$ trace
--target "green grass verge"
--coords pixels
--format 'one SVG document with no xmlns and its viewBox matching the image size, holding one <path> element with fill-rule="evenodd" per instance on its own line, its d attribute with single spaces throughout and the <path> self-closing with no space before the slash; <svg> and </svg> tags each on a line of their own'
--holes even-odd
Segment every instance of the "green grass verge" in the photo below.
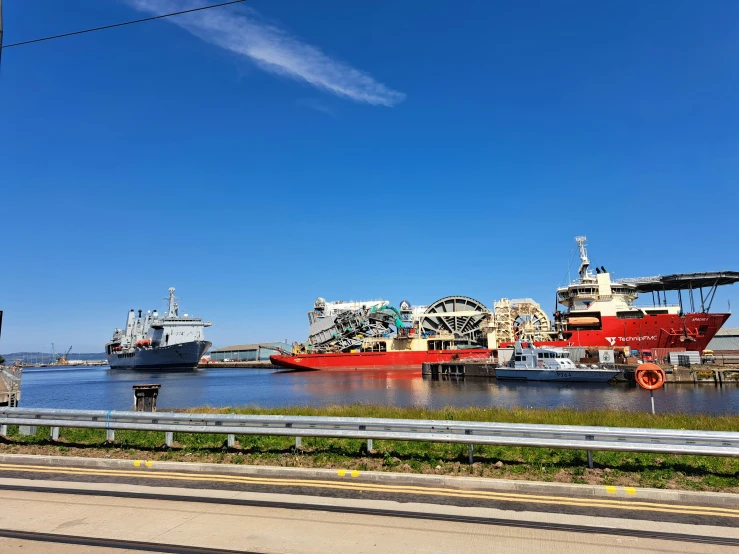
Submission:
<svg viewBox="0 0 739 554">
<path fill-rule="evenodd" d="M 39 428 L 34 436 L 20 436 L 16 428 L 10 427 L 8 439 L 0 445 L 0 452 L 225 463 L 407 472 L 630 486 L 739 492 L 739 459 L 608 452 L 594 452 L 595 469 L 587 469 L 587 454 L 583 451 L 512 447 L 475 446 L 475 464 L 468 465 L 466 445 L 391 441 L 374 441 L 374 452 L 366 453 L 366 442 L 358 440 L 304 438 L 300 452 L 295 450 L 293 437 L 239 436 L 236 448 L 226 449 L 226 435 L 174 434 L 175 445 L 171 448 L 164 447 L 164 433 L 119 431 L 114 444 L 106 444 L 104 430 L 61 429 L 59 442 L 49 442 L 49 428 Z M 226 413 L 340 416 L 584 425 L 737 431 L 739 427 L 739 416 L 719 416 L 676 414 L 650 414 L 614 411 L 588 412 L 566 409 L 546 410 L 524 409 L 446 408 L 438 410 L 361 405 L 321 407 L 290 407 L 273 409 L 251 408 L 199 408 L 187 410 L 194 413 Z"/>
</svg>

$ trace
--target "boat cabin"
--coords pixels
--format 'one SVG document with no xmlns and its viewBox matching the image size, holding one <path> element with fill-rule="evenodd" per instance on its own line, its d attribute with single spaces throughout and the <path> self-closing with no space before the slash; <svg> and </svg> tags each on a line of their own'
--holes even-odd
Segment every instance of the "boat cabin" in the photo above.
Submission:
<svg viewBox="0 0 739 554">
<path fill-rule="evenodd" d="M 569 357 L 569 353 L 565 349 L 550 347 L 536 347 L 531 343 L 527 343 L 515 342 L 513 355 L 510 360 L 505 366 L 520 369 L 538 369 L 569 370 L 576 369 L 575 365 Z"/>
</svg>

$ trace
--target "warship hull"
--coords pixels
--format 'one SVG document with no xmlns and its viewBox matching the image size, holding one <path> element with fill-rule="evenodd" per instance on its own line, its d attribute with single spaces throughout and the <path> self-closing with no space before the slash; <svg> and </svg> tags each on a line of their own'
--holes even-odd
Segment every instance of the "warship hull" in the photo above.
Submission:
<svg viewBox="0 0 739 554">
<path fill-rule="evenodd" d="M 111 369 L 171 371 L 176 370 L 196 370 L 200 360 L 211 345 L 210 341 L 193 341 L 169 346 L 150 348 L 136 348 L 129 352 L 112 352 L 107 357 Z"/>
</svg>

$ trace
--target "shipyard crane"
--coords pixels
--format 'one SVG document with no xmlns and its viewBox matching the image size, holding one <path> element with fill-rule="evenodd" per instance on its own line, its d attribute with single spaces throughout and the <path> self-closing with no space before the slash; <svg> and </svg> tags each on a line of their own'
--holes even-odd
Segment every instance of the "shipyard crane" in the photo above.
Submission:
<svg viewBox="0 0 739 554">
<path fill-rule="evenodd" d="M 67 360 L 72 348 L 72 346 L 71 345 L 64 355 L 60 355 L 56 362 L 57 365 L 66 365 L 68 364 Z"/>
</svg>

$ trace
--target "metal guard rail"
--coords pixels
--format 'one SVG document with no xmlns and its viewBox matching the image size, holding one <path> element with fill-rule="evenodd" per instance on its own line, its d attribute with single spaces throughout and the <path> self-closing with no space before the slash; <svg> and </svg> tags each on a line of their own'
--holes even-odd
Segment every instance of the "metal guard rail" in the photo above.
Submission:
<svg viewBox="0 0 739 554">
<path fill-rule="evenodd" d="M 739 432 L 715 432 L 711 431 L 533 424 L 368 418 L 225 414 L 192 414 L 188 413 L 2 408 L 0 412 L 0 434 L 7 435 L 7 425 L 52 427 L 52 439 L 58 438 L 59 427 L 103 429 L 108 430 L 108 440 L 113 440 L 115 430 L 166 432 L 166 445 L 171 446 L 173 432 L 228 435 L 228 441 L 231 446 L 236 435 L 262 435 L 295 437 L 298 446 L 302 437 L 342 438 L 367 440 L 371 451 L 371 440 L 425 441 L 478 445 L 517 446 L 600 451 L 640 452 L 731 457 L 739 457 Z"/>
</svg>

